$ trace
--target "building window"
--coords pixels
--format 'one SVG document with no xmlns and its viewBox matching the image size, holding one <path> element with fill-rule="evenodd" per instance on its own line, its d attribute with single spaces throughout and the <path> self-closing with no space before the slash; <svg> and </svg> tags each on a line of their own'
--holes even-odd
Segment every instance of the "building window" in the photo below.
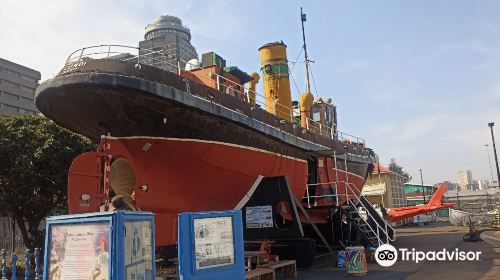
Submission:
<svg viewBox="0 0 500 280">
<path fill-rule="evenodd" d="M 18 77 L 21 75 L 18 73 L 18 72 L 10 70 L 11 69 L 3 68 L 3 72 L 4 72 L 11 75 Z"/>
<path fill-rule="evenodd" d="M 36 92 L 34 91 L 36 90 L 22 85 L 20 85 L 20 89 L 25 92 L 30 93 Z"/>
<path fill-rule="evenodd" d="M 23 114 L 34 115 L 37 113 L 35 112 L 30 110 L 22 109 L 24 108 L 19 108 L 19 112 Z"/>
<path fill-rule="evenodd" d="M 36 79 L 32 77 L 21 74 L 21 78 L 24 80 L 35 83 L 37 83 L 37 79 Z"/>
<path fill-rule="evenodd" d="M 21 96 L 21 98 L 20 96 L 21 100 L 26 102 L 33 103 L 34 101 L 34 99 L 33 98 L 29 98 Z"/>
<path fill-rule="evenodd" d="M 20 100 L 20 96 L 13 94 L 5 92 L 3 92 L 3 96 L 4 96 L 10 99 L 15 100 Z"/>
<path fill-rule="evenodd" d="M 2 83 L 9 86 L 16 88 L 19 88 L 19 85 L 15 83 L 5 80 L 2 80 Z"/>
<path fill-rule="evenodd" d="M 7 104 L 3 104 L 3 108 L 4 108 L 9 111 L 15 112 L 19 112 L 19 108 L 15 106 L 12 106 Z"/>
</svg>

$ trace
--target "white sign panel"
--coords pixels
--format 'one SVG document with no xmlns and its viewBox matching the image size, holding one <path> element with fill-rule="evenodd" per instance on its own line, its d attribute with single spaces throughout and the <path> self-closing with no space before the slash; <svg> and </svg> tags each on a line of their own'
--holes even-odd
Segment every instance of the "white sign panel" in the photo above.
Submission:
<svg viewBox="0 0 500 280">
<path fill-rule="evenodd" d="M 232 220 L 232 217 L 215 217 L 213 218 L 204 218 L 194 219 L 195 248 L 196 260 L 196 269 L 203 269 L 234 264 L 234 246 Z"/>
<path fill-rule="evenodd" d="M 246 207 L 246 228 L 273 228 L 273 219 L 272 206 L 267 205 L 265 206 Z"/>
<path fill-rule="evenodd" d="M 362 190 L 362 194 L 365 195 L 381 195 L 385 194 L 386 190 L 386 186 L 384 181 L 383 183 L 373 184 L 364 185 Z"/>
</svg>

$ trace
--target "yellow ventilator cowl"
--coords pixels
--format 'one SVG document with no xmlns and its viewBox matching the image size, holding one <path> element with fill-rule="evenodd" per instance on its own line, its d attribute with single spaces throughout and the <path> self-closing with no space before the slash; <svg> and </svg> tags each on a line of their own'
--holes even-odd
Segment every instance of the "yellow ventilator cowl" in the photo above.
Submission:
<svg viewBox="0 0 500 280">
<path fill-rule="evenodd" d="M 305 93 L 301 94 L 299 101 L 300 105 L 300 111 L 303 112 L 309 112 L 314 101 L 314 96 L 309 92 L 303 92 Z"/>
<path fill-rule="evenodd" d="M 331 104 L 332 102 L 332 98 L 327 98 L 326 102 L 327 104 Z"/>
<path fill-rule="evenodd" d="M 261 72 L 263 76 L 265 103 L 265 107 L 266 111 L 286 120 L 290 121 L 292 104 L 287 60 L 286 45 L 282 42 L 277 42 L 264 45 L 259 49 L 261 64 Z"/>
<path fill-rule="evenodd" d="M 253 107 L 256 103 L 256 85 L 259 81 L 260 80 L 260 76 L 258 73 L 254 72 L 248 74 L 253 78 L 249 83 L 249 90 L 248 94 L 249 100 L 249 102 Z"/>
<path fill-rule="evenodd" d="M 312 105 L 314 101 L 314 97 L 310 92 L 306 92 L 300 95 L 299 103 L 301 114 L 301 127 L 306 128 L 308 128 L 308 120 L 310 117 L 310 112 Z"/>
</svg>

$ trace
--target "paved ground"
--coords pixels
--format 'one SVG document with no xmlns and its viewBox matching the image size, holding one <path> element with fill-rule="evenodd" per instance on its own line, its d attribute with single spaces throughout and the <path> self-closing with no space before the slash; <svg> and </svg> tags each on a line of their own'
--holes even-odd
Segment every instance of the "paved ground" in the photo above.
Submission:
<svg viewBox="0 0 500 280">
<path fill-rule="evenodd" d="M 468 231 L 468 228 L 451 226 L 448 222 L 438 222 L 434 224 L 421 227 L 404 227 L 397 230 L 398 234 L 397 240 L 393 245 L 397 248 L 406 248 L 427 251 L 441 250 L 445 248 L 449 250 L 454 250 L 457 248 L 464 251 L 481 251 L 480 261 L 440 261 L 424 261 L 417 264 L 413 262 L 399 261 L 393 266 L 388 268 L 382 267 L 375 262 L 370 262 L 368 266 L 368 274 L 365 276 L 349 276 L 345 270 L 337 268 L 334 261 L 317 266 L 307 271 L 299 271 L 299 280 L 346 279 L 408 279 L 429 280 L 436 279 L 440 280 L 451 279 L 455 280 L 482 279 L 500 279 L 500 247 L 494 245 L 494 242 L 475 242 L 471 243 L 462 241 L 463 234 Z M 497 231 L 493 236 L 499 237 Z"/>
</svg>

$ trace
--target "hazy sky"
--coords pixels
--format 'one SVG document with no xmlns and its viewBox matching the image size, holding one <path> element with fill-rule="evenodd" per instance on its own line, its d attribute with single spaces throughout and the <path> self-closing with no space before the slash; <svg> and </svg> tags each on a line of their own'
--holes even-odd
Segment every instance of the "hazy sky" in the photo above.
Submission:
<svg viewBox="0 0 500 280">
<path fill-rule="evenodd" d="M 2 0 L 0 12 L 0 57 L 37 69 L 41 72 L 43 80 L 53 77 L 60 69 L 70 52 L 84 46 L 113 43 L 136 46 L 143 37 L 144 27 L 158 15 L 167 14 L 178 16 L 191 29 L 192 41 L 199 54 L 209 51 L 215 51 L 225 58 L 229 65 L 237 65 L 245 71 L 257 71 L 259 66 L 258 47 L 269 42 L 283 40 L 288 46 L 289 60 L 294 62 L 302 46 L 299 15 L 301 5 L 307 14 L 306 34 L 310 58 L 315 61 L 312 67 L 319 97 L 332 97 L 338 108 L 340 130 L 365 138 L 386 164 L 393 157 L 419 182 L 419 168 L 423 169 L 425 183 L 434 183 L 444 180 L 456 181 L 456 172 L 461 169 L 471 169 L 474 178 L 491 179 L 485 144 L 490 144 L 490 156 L 495 170 L 488 122 L 497 122 L 497 137 L 500 145 L 500 19 L 500 1 L 421 0 L 363 1 L 229 1 L 205 0 L 197 1 L 136 1 L 50 0 L 40 1 Z M 305 89 L 304 64 L 297 64 L 293 74 L 301 91 Z M 292 85 L 294 100 L 299 95 Z"/>
</svg>

